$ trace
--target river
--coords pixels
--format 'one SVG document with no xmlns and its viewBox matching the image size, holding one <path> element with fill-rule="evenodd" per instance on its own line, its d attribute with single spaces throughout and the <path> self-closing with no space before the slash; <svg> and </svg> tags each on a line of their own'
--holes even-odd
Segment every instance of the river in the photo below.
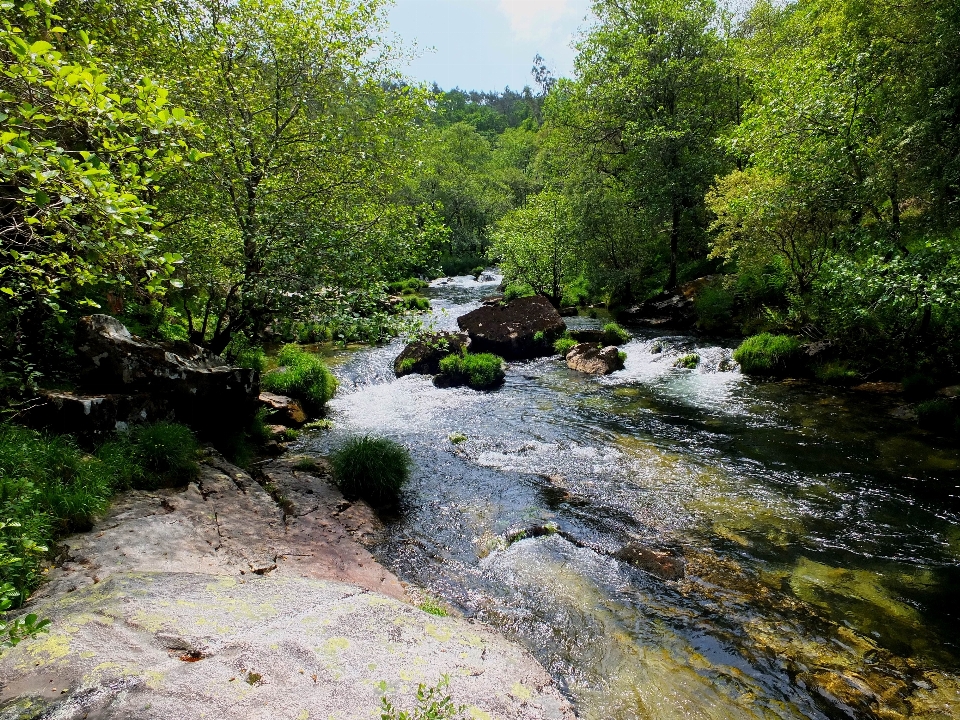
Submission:
<svg viewBox="0 0 960 720">
<path fill-rule="evenodd" d="M 758 382 L 725 368 L 732 344 L 633 328 L 625 369 L 601 379 L 570 371 L 558 357 L 509 365 L 505 386 L 493 392 L 435 388 L 424 375 L 394 379 L 391 365 L 403 343 L 337 353 L 331 359 L 342 385 L 329 410 L 335 429 L 303 439 L 307 448 L 324 453 L 355 433 L 392 437 L 409 449 L 415 464 L 404 499 L 374 554 L 401 578 L 421 586 L 463 614 L 484 621 L 527 647 L 550 672 L 584 719 L 603 720 L 698 718 L 959 718 L 960 699 L 960 450 L 892 415 L 897 403 L 888 397 L 797 382 Z M 448 330 L 500 282 L 457 278 L 431 284 L 433 323 Z M 612 557 L 627 542 L 684 557 L 687 576 L 674 582 L 663 580 Z M 562 532 L 505 544 L 500 538 L 510 530 L 554 522 Z M 695 370 L 675 368 L 674 361 L 690 351 L 702 356 Z M 600 327 L 600 319 L 568 318 L 570 327 Z M 468 439 L 455 445 L 448 437 L 456 432 Z"/>
</svg>

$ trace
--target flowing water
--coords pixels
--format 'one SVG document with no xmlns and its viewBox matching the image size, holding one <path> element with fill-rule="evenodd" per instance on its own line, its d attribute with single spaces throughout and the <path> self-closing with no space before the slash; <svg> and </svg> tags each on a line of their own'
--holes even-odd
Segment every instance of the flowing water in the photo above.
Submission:
<svg viewBox="0 0 960 720">
<path fill-rule="evenodd" d="M 435 388 L 427 376 L 393 377 L 392 363 L 403 343 L 344 352 L 332 358 L 342 386 L 330 408 L 336 429 L 303 441 L 314 450 L 327 451 L 352 433 L 389 436 L 409 448 L 415 463 L 411 483 L 375 554 L 393 572 L 525 645 L 553 675 L 583 718 L 606 720 L 693 718 L 960 718 L 960 450 L 896 418 L 890 398 L 791 382 L 756 382 L 728 368 L 732 345 L 638 330 L 626 347 L 626 369 L 600 379 L 575 373 L 556 357 L 509 365 L 505 386 L 493 392 Z M 436 327 L 455 328 L 455 317 L 476 307 L 497 283 L 458 278 L 431 286 Z M 627 542 L 685 558 L 685 578 L 668 582 L 613 557 Z M 505 543 L 508 531 L 555 522 L 561 532 Z M 703 358 L 695 370 L 673 368 L 674 360 L 691 351 Z M 570 327 L 600 327 L 596 319 L 568 318 Z M 453 432 L 468 436 L 462 444 L 449 441 Z"/>
</svg>

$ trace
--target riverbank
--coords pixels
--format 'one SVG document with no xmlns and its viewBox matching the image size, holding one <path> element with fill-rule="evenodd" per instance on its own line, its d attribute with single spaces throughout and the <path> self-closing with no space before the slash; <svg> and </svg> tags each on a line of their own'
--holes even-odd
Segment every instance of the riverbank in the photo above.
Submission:
<svg viewBox="0 0 960 720">
<path fill-rule="evenodd" d="M 198 479 L 184 488 L 123 492 L 90 531 L 64 539 L 61 560 L 24 610 L 51 619 L 49 631 L 0 655 L 0 712 L 4 718 L 62 717 L 295 718 L 310 717 L 365 718 L 376 712 L 385 691 L 398 706 L 408 706 L 419 682 L 433 687 L 444 673 L 450 677 L 448 693 L 480 718 L 569 718 L 573 715 L 542 668 L 526 652 L 480 624 L 429 613 L 411 604 L 419 594 L 379 564 L 365 547 L 382 530 L 375 514 L 363 502 L 348 503 L 332 484 L 324 461 L 313 458 L 278 459 L 261 464 L 259 481 L 209 450 Z"/>
</svg>

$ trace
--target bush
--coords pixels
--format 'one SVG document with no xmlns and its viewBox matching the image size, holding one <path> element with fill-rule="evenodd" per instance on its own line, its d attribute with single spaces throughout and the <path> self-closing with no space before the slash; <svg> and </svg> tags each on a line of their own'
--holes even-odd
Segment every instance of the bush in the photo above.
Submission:
<svg viewBox="0 0 960 720">
<path fill-rule="evenodd" d="M 267 391 L 292 397 L 301 401 L 309 412 L 319 412 L 334 393 L 338 384 L 336 379 L 323 362 L 321 358 L 294 345 L 285 345 L 277 355 L 277 361 L 281 367 L 264 375 L 262 379 L 262 386 Z"/>
<path fill-rule="evenodd" d="M 445 692 L 449 682 L 448 676 L 444 675 L 435 687 L 428 687 L 422 683 L 418 685 L 416 696 L 416 707 L 409 711 L 402 710 L 394 705 L 385 694 L 381 698 L 381 706 L 379 710 L 379 717 L 383 720 L 460 720 L 466 717 L 466 706 L 460 705 L 455 705 L 450 695 Z M 381 691 L 385 693 L 387 689 L 386 683 L 380 683 L 379 687 Z"/>
<path fill-rule="evenodd" d="M 619 345 L 627 343 L 630 339 L 630 334 L 615 322 L 607 323 L 603 328 L 602 342 L 606 345 Z"/>
<path fill-rule="evenodd" d="M 361 436 L 349 440 L 330 456 L 335 482 L 348 498 L 362 498 L 374 504 L 387 504 L 398 500 L 400 490 L 409 478 L 410 456 L 404 447 L 389 439 Z"/>
<path fill-rule="evenodd" d="M 403 297 L 402 301 L 398 305 L 403 309 L 415 311 L 426 311 L 430 309 L 430 300 L 425 297 L 413 295 L 408 295 Z"/>
<path fill-rule="evenodd" d="M 553 347 L 555 351 L 562 356 L 566 356 L 572 348 L 578 344 L 576 340 L 568 337 L 561 337 L 554 342 Z"/>
<path fill-rule="evenodd" d="M 764 375 L 779 375 L 788 373 L 799 369 L 802 353 L 800 340 L 793 336 L 763 333 L 747 338 L 735 351 L 733 356 L 745 374 Z"/>
<path fill-rule="evenodd" d="M 819 366 L 814 369 L 814 375 L 818 381 L 828 384 L 841 385 L 850 385 L 856 383 L 860 377 L 858 372 L 846 363 L 841 361 L 831 361 Z"/>
<path fill-rule="evenodd" d="M 694 352 L 683 356 L 674 362 L 674 366 L 680 368 L 691 369 L 695 369 L 698 365 L 700 361 L 700 356 Z"/>
<path fill-rule="evenodd" d="M 461 276 L 471 274 L 477 266 L 481 266 L 488 261 L 483 255 L 468 253 L 470 254 L 452 256 L 448 254 L 442 256 L 440 262 L 444 276 Z"/>
<path fill-rule="evenodd" d="M 520 298 L 533 296 L 535 293 L 529 286 L 512 284 L 507 286 L 504 292 L 504 300 L 507 302 Z"/>
<path fill-rule="evenodd" d="M 389 283 L 388 287 L 391 292 L 403 294 L 415 293 L 428 287 L 430 283 L 416 278 L 410 278 L 403 280 Z"/>
<path fill-rule="evenodd" d="M 454 354 L 441 359 L 439 367 L 441 376 L 447 378 L 454 384 L 465 384 L 474 389 L 485 389 L 501 385 L 505 377 L 502 365 L 503 361 L 499 356 L 487 353 L 474 354 L 465 353 L 461 355 Z"/>
<path fill-rule="evenodd" d="M 482 265 L 478 265 L 471 270 L 469 274 L 473 275 L 474 279 L 477 280 L 479 279 L 480 275 L 482 275 L 486 267 Z"/>
<path fill-rule="evenodd" d="M 266 354 L 262 348 L 258 347 L 249 347 L 238 352 L 233 361 L 237 367 L 253 369 L 263 372 L 266 368 L 267 364 L 267 359 Z"/>
<path fill-rule="evenodd" d="M 199 470 L 197 459 L 199 445 L 192 431 L 186 426 L 169 422 L 160 422 L 154 424 L 137 427 L 127 436 L 106 443 L 97 451 L 97 457 L 110 468 L 116 489 L 136 488 L 153 489 L 158 487 L 184 485 L 197 477 Z"/>
</svg>

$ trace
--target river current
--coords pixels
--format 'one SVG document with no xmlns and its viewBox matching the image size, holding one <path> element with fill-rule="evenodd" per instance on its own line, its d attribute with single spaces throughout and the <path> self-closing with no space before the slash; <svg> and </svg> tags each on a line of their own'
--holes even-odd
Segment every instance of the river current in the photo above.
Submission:
<svg viewBox="0 0 960 720">
<path fill-rule="evenodd" d="M 758 382 L 728 369 L 733 344 L 632 328 L 625 369 L 601 379 L 570 371 L 559 357 L 510 364 L 504 386 L 494 392 L 437 388 L 424 376 L 393 377 L 392 364 L 403 342 L 332 354 L 331 361 L 342 385 L 329 410 L 335 429 L 303 438 L 304 446 L 324 453 L 355 433 L 388 436 L 408 447 L 414 462 L 411 480 L 375 554 L 384 565 L 465 615 L 484 621 L 527 647 L 555 678 L 582 718 L 601 720 L 696 718 L 960 718 L 960 450 L 896 417 L 896 402 L 888 397 L 797 382 Z M 432 322 L 437 329 L 455 329 L 457 316 L 477 307 L 499 282 L 456 278 L 432 283 Z M 613 557 L 627 543 L 684 557 L 687 575 L 668 582 Z M 505 543 L 505 533 L 555 522 L 561 532 Z M 702 358 L 694 370 L 673 367 L 677 358 L 694 351 Z M 567 318 L 569 327 L 600 327 L 601 319 Z"/>
</svg>

